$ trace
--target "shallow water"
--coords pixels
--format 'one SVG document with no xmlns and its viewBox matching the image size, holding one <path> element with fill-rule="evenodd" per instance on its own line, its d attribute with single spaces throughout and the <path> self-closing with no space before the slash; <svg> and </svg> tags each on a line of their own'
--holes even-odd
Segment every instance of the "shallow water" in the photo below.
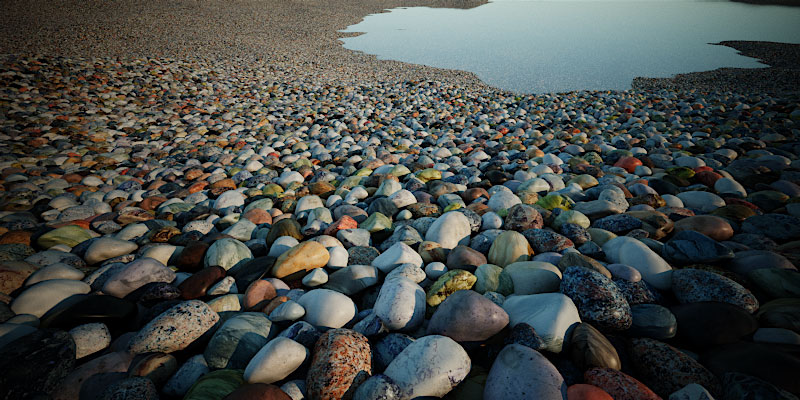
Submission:
<svg viewBox="0 0 800 400">
<path fill-rule="evenodd" d="M 365 32 L 360 36 L 341 39 L 345 48 L 376 55 L 381 59 L 389 59 L 444 68 L 470 71 L 492 86 L 519 92 L 536 93 L 591 89 L 595 90 L 630 89 L 633 77 L 667 77 L 680 73 L 711 70 L 722 67 L 764 67 L 757 60 L 739 55 L 735 49 L 711 44 L 726 40 L 755 40 L 800 43 L 800 7 L 760 6 L 722 1 L 563 1 L 496 1 L 468 10 L 418 7 L 394 9 L 387 13 L 371 15 L 342 32 Z"/>
</svg>

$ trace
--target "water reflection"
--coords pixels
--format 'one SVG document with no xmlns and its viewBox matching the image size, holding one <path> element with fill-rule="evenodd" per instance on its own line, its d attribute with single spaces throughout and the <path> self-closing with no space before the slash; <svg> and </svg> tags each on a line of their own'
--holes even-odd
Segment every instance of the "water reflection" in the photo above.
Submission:
<svg viewBox="0 0 800 400">
<path fill-rule="evenodd" d="M 472 9 L 402 8 L 366 17 L 361 23 L 349 27 L 345 32 L 366 32 L 359 36 L 342 39 L 346 48 L 376 55 L 380 58 L 474 72 L 488 84 L 513 91 L 535 93 L 590 89 L 629 89 L 634 76 L 666 77 L 681 73 L 710 70 L 722 67 L 750 68 L 764 66 L 754 59 L 738 55 L 735 49 L 708 44 L 728 40 L 759 40 L 800 43 L 800 8 L 776 6 L 760 6 L 722 1 L 605 1 L 599 0 L 523 1 L 508 0 L 492 2 Z"/>
</svg>

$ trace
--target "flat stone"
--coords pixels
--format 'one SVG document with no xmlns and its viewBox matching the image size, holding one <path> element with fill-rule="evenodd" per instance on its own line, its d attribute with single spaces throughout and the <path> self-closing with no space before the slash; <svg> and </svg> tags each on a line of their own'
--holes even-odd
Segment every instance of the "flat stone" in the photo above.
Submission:
<svg viewBox="0 0 800 400">
<path fill-rule="evenodd" d="M 680 231 L 665 243 L 662 253 L 666 259 L 682 263 L 711 263 L 733 258 L 734 254 L 731 249 L 698 232 L 692 231 Z"/>
</svg>

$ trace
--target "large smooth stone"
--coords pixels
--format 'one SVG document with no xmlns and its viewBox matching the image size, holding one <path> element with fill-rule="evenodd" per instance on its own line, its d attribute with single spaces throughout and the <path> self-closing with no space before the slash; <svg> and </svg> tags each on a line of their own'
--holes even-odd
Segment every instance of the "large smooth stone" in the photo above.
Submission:
<svg viewBox="0 0 800 400">
<path fill-rule="evenodd" d="M 106 325 L 102 323 L 91 323 L 78 326 L 69 331 L 70 335 L 72 336 L 76 346 L 76 359 L 79 359 L 102 350 L 111 345 L 111 335 Z"/>
<path fill-rule="evenodd" d="M 749 233 L 754 233 L 764 235 L 774 240 L 783 242 L 800 238 L 800 218 L 789 215 L 781 214 L 765 214 L 761 215 L 755 215 L 745 219 L 742 225 L 742 231 Z"/>
<path fill-rule="evenodd" d="M 546 350 L 557 353 L 561 352 L 567 338 L 567 333 L 570 328 L 581 322 L 577 308 L 570 298 L 560 293 L 546 293 L 530 295 L 509 297 L 503 304 L 503 309 L 508 313 L 511 327 L 523 321 L 533 327 L 544 342 Z"/>
<path fill-rule="evenodd" d="M 630 307 L 624 296 L 612 280 L 601 274 L 586 268 L 573 266 L 568 268 L 564 271 L 560 289 L 561 293 L 571 298 L 578 310 L 582 320 L 593 324 L 602 330 L 619 331 L 628 329 L 632 323 L 632 319 Z"/>
<path fill-rule="evenodd" d="M 633 322 L 629 332 L 633 336 L 638 336 L 651 338 L 661 340 L 669 339 L 675 336 L 677 329 L 677 322 L 675 316 L 665 307 L 655 304 L 638 304 L 631 307 Z"/>
<path fill-rule="evenodd" d="M 607 259 L 612 263 L 625 264 L 637 269 L 641 274 L 643 280 L 661 290 L 669 290 L 672 283 L 672 268 L 666 261 L 640 241 L 630 237 L 617 237 L 606 242 L 602 247 Z"/>
<path fill-rule="evenodd" d="M 683 263 L 710 263 L 732 258 L 734 257 L 733 250 L 698 232 L 692 231 L 680 231 L 665 243 L 662 253 L 666 259 Z"/>
<path fill-rule="evenodd" d="M 457 385 L 467 377 L 471 367 L 471 361 L 465 350 L 456 342 L 446 336 L 430 335 L 418 339 L 410 344 L 389 364 L 384 373 L 396 383 L 400 389 L 402 394 L 401 398 L 408 399 L 426 396 L 441 397 L 448 393 Z"/>
<path fill-rule="evenodd" d="M 228 238 L 224 238 L 215 241 L 207 250 L 204 260 L 204 267 L 216 266 L 220 266 L 228 270 L 254 257 L 251 250 L 243 243 L 235 239 Z"/>
<path fill-rule="evenodd" d="M 763 268 L 749 271 L 746 276 L 761 292 L 771 298 L 800 298 L 800 274 L 796 271 L 777 268 Z"/>
<path fill-rule="evenodd" d="M 510 264 L 503 268 L 498 283 L 503 282 L 504 278 L 511 281 L 511 285 L 513 288 L 513 294 L 518 295 L 525 295 L 541 293 L 558 292 L 561 283 L 562 273 L 558 267 L 550 263 L 538 261 L 525 261 Z"/>
<path fill-rule="evenodd" d="M 129 365 L 133 356 L 123 351 L 106 354 L 90 360 L 82 364 L 68 374 L 53 392 L 52 396 L 54 400 L 75 400 L 79 399 L 82 391 L 86 393 L 91 391 L 91 381 L 103 375 L 112 376 L 116 373 L 127 373 Z"/>
<path fill-rule="evenodd" d="M 84 295 L 74 296 L 54 307 L 40 318 L 40 328 L 58 328 L 68 330 L 83 324 L 100 322 L 108 326 L 112 331 L 116 330 L 129 331 L 135 323 L 138 311 L 136 304 L 128 300 L 116 298 L 112 296 L 92 294 L 93 295 Z"/>
<path fill-rule="evenodd" d="M 786 298 L 773 300 L 765 304 L 761 307 L 756 315 L 761 326 L 766 327 L 784 328 L 800 333 L 800 299 L 792 298 Z"/>
<path fill-rule="evenodd" d="M 351 396 L 357 387 L 372 374 L 372 356 L 368 339 L 361 334 L 347 329 L 332 329 L 322 334 L 314 347 L 311 363 L 306 379 L 306 387 L 309 398 L 324 400 L 343 399 L 346 395 Z"/>
<path fill-rule="evenodd" d="M 142 258 L 129 263 L 126 267 L 110 277 L 103 286 L 102 291 L 103 293 L 122 298 L 126 296 L 135 290 L 149 283 L 156 282 L 172 282 L 175 278 L 175 272 L 168 268 L 159 261 L 151 258 Z"/>
<path fill-rule="evenodd" d="M 195 273 L 183 281 L 177 286 L 181 293 L 181 298 L 187 300 L 200 298 L 206 295 L 208 290 L 216 283 L 224 278 L 227 275 L 225 269 L 219 266 L 215 266 L 213 267 L 205 268 Z"/>
<path fill-rule="evenodd" d="M 355 305 L 351 299 L 341 293 L 332 290 L 324 289 L 315 289 L 304 294 L 296 301 L 307 311 L 303 319 L 314 326 L 332 328 L 341 328 L 349 322 L 355 317 L 357 311 Z"/>
<path fill-rule="evenodd" d="M 401 276 L 386 280 L 381 288 L 374 305 L 373 310 L 377 316 L 389 330 L 412 330 L 417 328 L 423 321 L 425 313 L 425 304 L 426 299 L 424 290 L 416 283 L 405 277 Z"/>
<path fill-rule="evenodd" d="M 208 366 L 213 369 L 219 368 L 244 369 L 252 358 L 269 340 L 272 323 L 265 313 L 251 312 L 242 312 L 237 314 L 226 321 L 222 325 L 214 334 L 207 346 L 203 354 Z"/>
<path fill-rule="evenodd" d="M 471 232 L 471 226 L 468 217 L 462 213 L 450 211 L 437 218 L 428 229 L 425 235 L 425 240 L 438 243 L 445 249 L 452 249 L 460 244 L 465 245 L 469 245 L 469 240 Z"/>
<path fill-rule="evenodd" d="M 189 390 L 183 398 L 185 400 L 221 400 L 241 386 L 244 382 L 241 370 L 222 369 L 222 370 L 213 371 L 201 377 Z"/>
<path fill-rule="evenodd" d="M 553 364 L 539 352 L 528 347 L 517 344 L 509 344 L 499 353 L 492 366 L 487 378 L 483 394 L 485 400 L 526 399 L 558 400 L 567 399 L 567 386 L 562 376 Z"/>
<path fill-rule="evenodd" d="M 770 268 L 794 270 L 796 271 L 796 267 L 784 256 L 774 252 L 763 250 L 746 250 L 737 252 L 736 251 L 734 259 L 729 262 L 726 267 L 737 274 L 746 275 L 750 272 L 759 269 L 765 269 Z"/>
<path fill-rule="evenodd" d="M 304 361 L 309 357 L 309 351 L 302 345 L 291 339 L 284 337 L 277 337 L 268 343 L 258 351 L 245 368 L 244 379 L 250 383 L 273 383 L 284 379 L 301 366 Z"/>
<path fill-rule="evenodd" d="M 504 268 L 491 264 L 484 264 L 479 266 L 475 271 L 476 281 L 472 289 L 479 293 L 483 294 L 489 292 L 496 292 L 505 295 L 512 294 L 514 289 L 512 279 L 509 275 L 502 273 L 509 268 Z M 522 272 L 528 272 L 528 268 L 523 268 Z M 527 273 L 521 276 L 526 277 Z"/>
<path fill-rule="evenodd" d="M 88 264 L 95 264 L 112 258 L 131 253 L 138 248 L 135 242 L 108 237 L 102 237 L 93 241 L 86 251 L 84 258 Z"/>
<path fill-rule="evenodd" d="M 734 281 L 713 272 L 688 268 L 674 271 L 672 289 L 678 301 L 684 304 L 708 301 L 715 301 L 724 302 L 738 306 L 750 313 L 754 313 L 759 307 L 758 300 L 746 289 Z"/>
<path fill-rule="evenodd" d="M 725 302 L 698 302 L 694 303 L 675 305 L 670 308 L 677 322 L 677 336 L 700 349 L 705 349 L 717 345 L 737 342 L 742 338 L 750 335 L 759 327 L 755 318 L 748 312 L 740 307 Z"/>
<path fill-rule="evenodd" d="M 719 376 L 723 376 L 727 373 L 734 372 L 750 375 L 764 380 L 797 396 L 800 395 L 800 383 L 795 372 L 800 371 L 800 359 L 786 351 L 784 347 L 765 344 L 745 342 L 740 342 L 716 347 L 701 355 L 701 359 L 708 368 Z"/>
<path fill-rule="evenodd" d="M 32 274 L 40 268 L 38 266 L 22 261 L 2 261 L 0 264 L 0 293 L 10 294 L 22 286 L 26 279 Z"/>
<path fill-rule="evenodd" d="M 474 291 L 468 290 L 462 290 L 454 293 L 439 305 L 431 318 L 427 328 L 427 335 L 435 334 L 446 336 L 460 342 L 483 341 L 498 333 L 507 325 L 509 320 L 508 315 L 503 309 L 490 300 Z"/>
<path fill-rule="evenodd" d="M 56 279 L 79 280 L 83 279 L 85 275 L 83 272 L 65 263 L 56 263 L 40 269 L 36 271 L 28 277 L 24 284 L 26 286 L 30 286 L 34 284 L 48 280 Z"/>
<path fill-rule="evenodd" d="M 609 394 L 615 399 L 624 400 L 660 400 L 662 399 L 643 383 L 632 377 L 620 371 L 607 368 L 591 368 L 584 373 L 584 378 L 586 383 L 599 387 Z"/>
<path fill-rule="evenodd" d="M 292 400 L 292 398 L 279 387 L 274 385 L 259 383 L 255 384 L 246 384 L 238 388 L 226 396 L 223 400 Z"/>
<path fill-rule="evenodd" d="M 0 383 L 0 389 L 5 399 L 18 399 L 37 398 L 45 394 L 54 394 L 54 391 L 72 370 L 75 363 L 76 346 L 70 334 L 62 331 L 40 330 L 18 338 L 0 349 Z"/>
<path fill-rule="evenodd" d="M 722 218 L 711 215 L 700 215 L 698 216 L 693 216 L 681 219 L 674 223 L 673 232 L 688 231 L 695 231 L 705 235 L 717 241 L 722 241 L 730 239 L 735 234 L 729 222 Z"/>
<path fill-rule="evenodd" d="M 92 238 L 91 234 L 86 230 L 76 225 L 68 225 L 48 232 L 40 236 L 37 240 L 37 244 L 41 247 L 45 249 L 61 244 L 65 245 L 69 247 L 74 247 L 80 243 Z"/>
<path fill-rule="evenodd" d="M 412 264 L 418 267 L 422 267 L 423 261 L 421 257 L 418 253 L 405 243 L 399 242 L 393 245 L 383 253 L 377 257 L 372 261 L 371 265 L 377 268 L 384 273 L 388 273 L 398 266 L 405 264 Z"/>
<path fill-rule="evenodd" d="M 378 270 L 374 266 L 368 265 L 350 265 L 346 267 L 335 271 L 328 276 L 328 281 L 323 288 L 340 292 L 349 296 L 353 295 L 365 289 L 374 285 L 378 282 Z"/>
<path fill-rule="evenodd" d="M 697 383 L 716 394 L 720 393 L 721 386 L 717 377 L 696 360 L 671 346 L 656 340 L 645 338 L 635 338 L 631 340 L 630 353 L 635 369 L 643 379 L 646 384 L 656 393 L 664 397 L 682 388 L 689 383 Z"/>
<path fill-rule="evenodd" d="M 59 279 L 55 279 L 38 283 L 28 288 L 15 298 L 10 307 L 15 314 L 31 314 L 41 318 L 48 311 L 62 301 L 74 295 L 90 293 L 91 288 L 89 285 L 80 281 Z"/>
<path fill-rule="evenodd" d="M 503 231 L 491 245 L 488 255 L 488 259 L 489 263 L 503 267 L 516 262 L 524 261 L 528 261 L 534 252 L 526 238 L 518 232 L 514 231 Z"/>
<path fill-rule="evenodd" d="M 178 304 L 165 311 L 149 322 L 131 339 L 128 345 L 128 351 L 134 354 L 153 352 L 169 353 L 184 349 L 214 326 L 219 319 L 219 315 L 215 312 L 204 302 L 197 300 L 190 300 Z"/>
<path fill-rule="evenodd" d="M 312 241 L 307 241 L 293 247 L 279 256 L 272 269 L 272 275 L 277 278 L 282 278 L 304 270 L 306 272 L 314 269 L 324 267 L 327 263 L 330 257 L 328 250 L 322 244 Z"/>
<path fill-rule="evenodd" d="M 734 372 L 729 372 L 724 374 L 723 379 L 723 391 L 724 389 L 723 399 L 745 399 L 766 400 L 770 399 L 783 400 L 797 400 L 798 397 L 766 381 L 753 376 Z"/>
<path fill-rule="evenodd" d="M 713 193 L 700 191 L 689 191 L 685 192 L 677 193 L 677 197 L 683 202 L 685 207 L 701 211 L 705 213 L 708 213 L 713 211 L 720 207 L 725 206 L 725 201 L 719 196 Z"/>
<path fill-rule="evenodd" d="M 571 334 L 569 350 L 572 361 L 582 370 L 597 367 L 608 368 L 617 370 L 621 369 L 622 364 L 616 349 L 602 333 L 587 323 L 579 323 L 573 330 Z"/>
<path fill-rule="evenodd" d="M 184 396 L 195 382 L 210 371 L 210 370 L 202 354 L 198 354 L 189 358 L 165 384 L 162 390 L 166 394 L 173 396 L 180 397 Z"/>
</svg>

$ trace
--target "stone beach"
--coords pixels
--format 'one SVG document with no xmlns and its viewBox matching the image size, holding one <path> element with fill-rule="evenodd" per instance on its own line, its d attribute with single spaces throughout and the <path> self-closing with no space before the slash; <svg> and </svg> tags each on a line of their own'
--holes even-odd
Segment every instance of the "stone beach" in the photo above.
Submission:
<svg viewBox="0 0 800 400">
<path fill-rule="evenodd" d="M 800 272 L 800 97 L 791 79 L 771 82 L 781 90 L 766 90 L 755 77 L 751 88 L 671 86 L 667 89 L 527 95 L 504 92 L 483 85 L 471 74 L 387 61 L 341 49 L 336 31 L 369 13 L 408 4 L 397 1 L 350 3 L 233 1 L 171 2 L 87 2 L 83 8 L 68 0 L 51 3 L 10 1 L 0 24 L 0 304 L 0 394 L 7 399 L 450 399 L 797 399 L 800 394 Z M 413 5 L 471 7 L 471 2 L 421 1 Z M 47 12 L 61 6 L 62 20 Z"/>
</svg>

